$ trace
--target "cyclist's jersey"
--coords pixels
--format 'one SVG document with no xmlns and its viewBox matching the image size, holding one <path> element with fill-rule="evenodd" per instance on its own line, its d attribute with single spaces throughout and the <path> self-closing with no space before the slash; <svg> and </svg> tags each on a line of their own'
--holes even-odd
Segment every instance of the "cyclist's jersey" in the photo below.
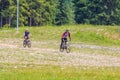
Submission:
<svg viewBox="0 0 120 80">
<path fill-rule="evenodd" d="M 64 32 L 62 36 L 62 38 L 65 38 L 70 37 L 70 33 L 68 32 Z"/>
<path fill-rule="evenodd" d="M 29 34 L 29 32 L 25 31 L 24 34 L 24 36 L 28 36 Z"/>
</svg>

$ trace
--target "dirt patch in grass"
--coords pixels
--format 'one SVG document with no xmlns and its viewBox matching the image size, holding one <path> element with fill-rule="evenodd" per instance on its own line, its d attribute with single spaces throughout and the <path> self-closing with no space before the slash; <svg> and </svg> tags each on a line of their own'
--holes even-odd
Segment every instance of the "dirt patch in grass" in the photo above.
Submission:
<svg viewBox="0 0 120 80">
<path fill-rule="evenodd" d="M 104 67 L 104 66 L 108 67 L 115 66 L 120 67 L 120 57 L 107 55 L 100 54 L 98 53 L 99 54 L 94 54 L 83 52 L 71 51 L 73 52 L 69 53 L 63 52 L 64 53 L 59 52 L 59 49 L 57 49 L 46 47 L 43 48 L 42 46 L 44 45 L 44 46 L 46 45 L 47 46 L 46 42 L 34 42 L 34 45 L 30 48 L 23 48 L 22 43 L 21 44 L 18 40 L 16 43 L 12 43 L 12 40 L 11 43 L 9 43 L 5 41 L 0 41 L 0 61 L 1 63 L 16 64 L 32 64 L 30 65 L 41 64 L 45 65 L 48 64 L 64 66 L 99 66 Z M 57 46 L 56 44 L 55 46 Z M 40 46 L 37 46 L 38 45 Z"/>
</svg>

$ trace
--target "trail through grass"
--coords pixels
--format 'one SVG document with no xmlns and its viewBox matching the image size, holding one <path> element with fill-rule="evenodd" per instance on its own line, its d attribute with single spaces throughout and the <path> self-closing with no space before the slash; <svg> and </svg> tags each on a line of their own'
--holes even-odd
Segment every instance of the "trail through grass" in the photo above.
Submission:
<svg viewBox="0 0 120 80">
<path fill-rule="evenodd" d="M 118 50 L 114 50 L 108 48 L 120 48 L 119 34 L 118 30 L 117 32 L 118 27 L 114 27 L 110 26 L 109 27 L 105 26 L 100 26 L 102 27 L 90 25 L 76 25 L 72 26 L 68 25 L 70 26 L 57 26 L 51 27 L 53 26 L 42 27 L 21 27 L 17 33 L 15 29 L 5 30 L 1 30 L 0 33 L 0 80 L 119 80 L 120 78 L 120 51 Z M 59 53 L 59 48 L 61 37 L 62 31 L 63 33 L 66 29 L 70 29 L 72 40 L 70 43 L 71 45 L 71 53 L 67 54 L 66 52 L 61 53 L 60 51 Z M 31 34 L 31 38 L 32 46 L 31 48 L 23 48 L 22 44 L 23 42 L 23 36 L 24 30 L 28 28 Z M 76 44 L 82 46 L 84 47 L 76 47 L 75 48 Z M 98 46 L 102 48 L 100 49 L 94 46 Z M 86 47 L 85 45 L 91 45 Z M 105 48 L 103 47 L 107 47 L 107 49 Z"/>
</svg>

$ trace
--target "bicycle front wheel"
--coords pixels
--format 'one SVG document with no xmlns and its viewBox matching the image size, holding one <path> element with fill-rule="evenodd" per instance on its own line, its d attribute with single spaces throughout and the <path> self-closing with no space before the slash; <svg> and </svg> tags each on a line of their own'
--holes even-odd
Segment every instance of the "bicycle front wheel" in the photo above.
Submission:
<svg viewBox="0 0 120 80">
<path fill-rule="evenodd" d="M 24 40 L 23 42 L 23 46 L 25 49 L 26 46 L 26 42 Z"/>
</svg>

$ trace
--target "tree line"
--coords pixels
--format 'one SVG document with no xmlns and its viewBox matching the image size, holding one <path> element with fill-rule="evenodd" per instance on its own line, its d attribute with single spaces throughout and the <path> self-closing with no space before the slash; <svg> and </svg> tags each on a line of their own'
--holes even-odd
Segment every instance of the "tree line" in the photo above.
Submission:
<svg viewBox="0 0 120 80">
<path fill-rule="evenodd" d="M 120 0 L 19 0 L 19 26 L 35 26 L 52 25 L 56 25 L 73 24 L 88 24 L 105 25 L 120 25 Z M 0 27 L 5 27 L 3 26 L 8 25 L 8 27 L 15 27 L 16 25 L 16 20 L 17 14 L 16 16 L 17 8 L 17 0 L 0 0 Z"/>
</svg>

